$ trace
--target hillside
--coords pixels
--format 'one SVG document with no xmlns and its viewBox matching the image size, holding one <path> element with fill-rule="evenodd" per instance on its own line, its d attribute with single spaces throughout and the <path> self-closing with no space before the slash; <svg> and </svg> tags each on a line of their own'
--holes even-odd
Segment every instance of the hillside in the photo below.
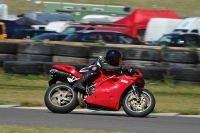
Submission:
<svg viewBox="0 0 200 133">
<path fill-rule="evenodd" d="M 100 1 L 86 0 L 82 0 L 80 3 L 80 0 L 46 0 L 44 1 L 55 2 L 60 2 L 75 3 L 96 4 L 100 4 L 117 5 L 130 6 L 132 10 L 136 9 L 137 8 L 152 9 L 152 6 L 154 2 L 155 1 L 158 10 L 159 9 L 167 9 L 172 10 L 176 13 L 182 16 L 200 16 L 200 2 L 199 0 L 121 0 L 121 3 L 120 1 L 112 0 L 104 0 Z M 9 7 L 9 14 L 18 14 L 29 11 L 32 11 L 34 8 L 33 0 L 31 1 L 33 2 L 28 2 L 25 0 L 5 0 L 5 2 Z M 43 4 L 41 4 L 37 6 L 38 11 L 39 9 L 41 12 L 43 8 Z"/>
</svg>

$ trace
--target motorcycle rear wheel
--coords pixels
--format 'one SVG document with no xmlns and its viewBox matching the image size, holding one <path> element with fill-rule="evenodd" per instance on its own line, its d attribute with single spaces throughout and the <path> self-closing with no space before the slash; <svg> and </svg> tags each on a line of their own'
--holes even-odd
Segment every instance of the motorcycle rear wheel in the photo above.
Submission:
<svg viewBox="0 0 200 133">
<path fill-rule="evenodd" d="M 132 92 L 127 93 L 124 97 L 122 101 L 122 105 L 123 109 L 127 115 L 134 117 L 144 117 L 148 115 L 152 112 L 155 107 L 155 103 L 156 103 L 155 99 L 152 93 L 146 89 L 140 89 L 142 88 L 136 90 L 139 92 L 139 97 L 140 101 L 138 103 L 136 99 L 136 97 L 135 99 L 132 93 Z"/>
<path fill-rule="evenodd" d="M 75 109 L 78 104 L 77 94 L 68 83 L 58 83 L 51 86 L 50 87 L 46 92 L 45 94 L 44 101 L 47 108 L 54 113 L 68 113 Z"/>
</svg>

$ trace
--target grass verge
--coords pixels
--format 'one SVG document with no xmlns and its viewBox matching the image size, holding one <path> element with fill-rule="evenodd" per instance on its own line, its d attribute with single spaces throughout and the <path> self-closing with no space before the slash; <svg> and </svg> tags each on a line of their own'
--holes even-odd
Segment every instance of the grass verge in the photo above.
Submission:
<svg viewBox="0 0 200 133">
<path fill-rule="evenodd" d="M 61 128 L 49 128 L 41 127 L 37 128 L 22 126 L 13 126 L 1 125 L 0 128 L 0 132 L 3 133 L 57 133 L 55 132 L 60 133 L 126 133 L 128 132 L 118 131 L 108 131 L 86 130 L 69 129 Z"/>
<path fill-rule="evenodd" d="M 154 112 L 166 113 L 167 112 L 175 112 L 183 114 L 200 114 L 200 86 L 198 86 L 190 84 L 174 84 L 170 79 L 168 82 L 150 81 L 146 81 L 146 86 L 144 87 L 151 91 L 154 95 L 156 100 L 156 106 Z M 0 86 L 1 90 L 0 97 L 0 104 L 19 104 L 26 107 L 31 106 L 45 106 L 44 103 L 44 95 L 46 91 L 48 88 L 48 80 L 51 78 L 47 75 L 30 75 L 26 76 L 16 75 L 10 75 L 4 74 L 4 73 L 1 69 L 0 74 Z"/>
<path fill-rule="evenodd" d="M 68 1 L 64 0 L 47 0 L 45 1 L 52 2 L 59 2 L 74 3 L 93 4 L 113 5 L 127 6 L 131 7 L 132 12 L 135 8 L 152 9 L 154 2 L 156 5 L 156 9 L 163 10 L 172 10 L 176 13 L 183 16 L 199 16 L 200 12 L 199 7 L 200 7 L 200 3 L 199 0 L 165 0 L 167 1 L 159 0 L 125 0 L 121 1 L 111 0 L 103 1 L 105 0 L 100 1 L 86 0 L 82 1 L 76 0 L 72 0 Z M 36 10 L 43 11 L 44 7 L 43 3 L 36 6 L 38 7 L 34 8 L 34 5 L 33 0 L 31 1 L 33 2 L 27 2 L 24 0 L 6 0 L 5 2 L 9 7 L 9 13 L 12 14 L 18 14 L 30 11 Z"/>
</svg>

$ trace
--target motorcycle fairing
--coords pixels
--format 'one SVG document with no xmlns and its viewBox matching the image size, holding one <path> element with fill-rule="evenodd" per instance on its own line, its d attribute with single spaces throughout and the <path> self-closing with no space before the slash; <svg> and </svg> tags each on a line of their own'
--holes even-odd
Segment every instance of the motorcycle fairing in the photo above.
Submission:
<svg viewBox="0 0 200 133">
<path fill-rule="evenodd" d="M 82 74 L 78 72 L 74 66 L 65 65 L 61 64 L 56 64 L 52 66 L 53 69 L 57 69 L 71 74 L 77 77 L 77 78 L 81 78 L 82 76 Z"/>
<path fill-rule="evenodd" d="M 138 88 L 144 88 L 145 84 L 145 82 L 142 74 L 137 68 L 136 70 L 138 74 L 137 73 L 137 78 L 135 82 L 136 82 L 137 89 Z"/>
<path fill-rule="evenodd" d="M 120 109 L 120 99 L 124 91 L 131 85 L 135 82 L 142 87 L 144 82 L 143 78 L 141 81 L 142 75 L 138 70 L 138 76 L 115 75 L 113 75 L 117 72 L 109 71 L 105 71 L 101 70 L 100 72 L 100 76 L 96 79 L 94 79 L 95 84 L 96 82 L 95 89 L 95 93 L 89 96 L 85 99 L 87 104 L 95 105 L 105 107 L 116 111 Z M 53 69 L 57 69 L 71 74 L 77 77 L 77 78 L 81 78 L 82 76 L 82 74 L 77 71 L 74 66 L 70 66 L 66 65 L 57 64 L 52 67 Z M 109 76 L 112 75 L 114 76 Z"/>
<path fill-rule="evenodd" d="M 91 95 L 85 99 L 86 101 L 86 103 L 91 104 L 108 108 L 116 111 L 120 109 L 120 100 L 121 96 L 126 89 L 131 85 L 133 84 L 136 79 L 136 77 L 131 77 L 127 76 L 123 75 L 125 76 L 111 76 L 108 78 L 97 83 L 95 86 L 96 89 L 94 94 Z"/>
</svg>

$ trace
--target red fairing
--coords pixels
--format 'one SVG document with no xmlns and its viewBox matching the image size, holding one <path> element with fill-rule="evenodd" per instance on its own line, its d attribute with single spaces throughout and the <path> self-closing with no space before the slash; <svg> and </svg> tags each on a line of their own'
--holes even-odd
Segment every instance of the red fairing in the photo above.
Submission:
<svg viewBox="0 0 200 133">
<path fill-rule="evenodd" d="M 139 80 L 143 80 L 142 75 L 138 69 L 139 74 L 134 76 L 124 76 L 126 75 L 120 76 L 114 76 L 104 77 L 106 75 L 103 75 L 103 77 L 105 78 L 102 79 L 102 76 L 97 79 L 96 78 L 95 82 L 100 80 L 101 78 L 101 81 L 96 83 L 95 87 L 96 89 L 95 93 L 86 98 L 86 102 L 89 104 L 97 105 L 105 107 L 116 111 L 120 109 L 120 99 L 124 91 L 135 82 L 138 80 L 139 81 L 140 81 L 142 87 L 144 82 L 143 82 Z"/>
<path fill-rule="evenodd" d="M 144 88 L 145 84 L 145 81 L 144 81 L 142 73 L 137 69 L 136 69 L 138 73 L 138 77 L 135 82 L 137 87 L 140 88 Z"/>
<path fill-rule="evenodd" d="M 57 69 L 71 74 L 77 77 L 77 78 L 81 78 L 82 76 L 82 74 L 77 71 L 74 66 L 65 65 L 61 64 L 56 64 L 52 66 L 53 69 Z"/>
<path fill-rule="evenodd" d="M 145 83 L 144 82 L 143 76 L 141 72 L 137 69 L 136 68 L 137 74 L 131 76 L 123 75 L 114 75 L 117 73 L 112 71 L 100 71 L 100 76 L 96 79 L 92 80 L 96 83 L 94 87 L 95 87 L 95 92 L 86 98 L 85 101 L 88 105 L 95 105 L 107 108 L 111 110 L 115 110 L 116 111 L 120 109 L 121 105 L 120 101 L 123 94 L 129 87 L 135 83 L 138 88 L 143 88 Z M 77 77 L 80 78 L 82 77 L 82 74 L 77 71 L 76 70 L 74 66 L 70 66 L 66 65 L 57 64 L 53 66 L 53 69 L 56 69 L 72 74 Z"/>
</svg>

